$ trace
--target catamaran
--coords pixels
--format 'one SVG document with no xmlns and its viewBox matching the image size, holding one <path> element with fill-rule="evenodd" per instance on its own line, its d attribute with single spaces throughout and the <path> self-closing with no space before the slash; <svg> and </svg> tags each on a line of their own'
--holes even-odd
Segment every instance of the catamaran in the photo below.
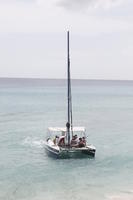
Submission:
<svg viewBox="0 0 133 200">
<path fill-rule="evenodd" d="M 67 122 L 65 127 L 49 127 L 48 130 L 48 137 L 46 138 L 45 145 L 45 149 L 48 154 L 48 155 L 53 156 L 57 158 L 82 158 L 87 157 L 87 158 L 96 156 L 95 155 L 96 149 L 93 145 L 89 144 L 90 145 L 87 144 L 86 135 L 86 131 L 85 127 L 73 127 L 72 108 L 72 101 L 71 86 L 70 67 L 70 62 L 69 43 L 69 30 L 67 33 Z"/>
</svg>

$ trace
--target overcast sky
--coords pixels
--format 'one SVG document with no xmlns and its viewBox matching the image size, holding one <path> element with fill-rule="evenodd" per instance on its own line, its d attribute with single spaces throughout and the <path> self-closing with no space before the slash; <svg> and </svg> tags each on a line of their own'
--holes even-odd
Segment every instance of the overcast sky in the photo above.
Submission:
<svg viewBox="0 0 133 200">
<path fill-rule="evenodd" d="M 0 0 L 0 77 L 21 77 L 44 78 L 66 78 L 66 32 L 69 28 L 70 32 L 71 65 L 72 78 L 87 79 L 122 79 L 133 80 L 133 0 Z"/>
</svg>

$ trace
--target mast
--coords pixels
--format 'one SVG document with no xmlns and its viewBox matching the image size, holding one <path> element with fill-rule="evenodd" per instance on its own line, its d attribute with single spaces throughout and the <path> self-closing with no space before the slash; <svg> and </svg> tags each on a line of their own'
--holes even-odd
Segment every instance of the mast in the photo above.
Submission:
<svg viewBox="0 0 133 200">
<path fill-rule="evenodd" d="M 67 101 L 68 105 L 67 115 L 68 113 L 67 119 L 68 117 L 67 121 L 68 120 L 66 124 L 67 129 L 68 141 L 68 146 L 70 146 L 70 126 L 71 122 L 70 121 L 70 116 L 71 118 L 70 114 L 71 110 L 70 112 L 71 107 L 70 106 L 71 96 L 71 92 L 70 77 L 70 62 L 69 47 L 69 31 L 67 31 L 67 100 L 68 102 Z"/>
</svg>

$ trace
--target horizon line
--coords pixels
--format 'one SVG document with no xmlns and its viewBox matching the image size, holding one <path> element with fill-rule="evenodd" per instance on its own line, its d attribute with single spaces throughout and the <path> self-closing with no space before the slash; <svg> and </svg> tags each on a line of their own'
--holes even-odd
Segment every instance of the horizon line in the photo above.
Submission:
<svg viewBox="0 0 133 200">
<path fill-rule="evenodd" d="M 41 78 L 37 77 L 39 78 L 35 77 L 0 77 L 0 79 L 18 79 L 23 80 L 21 79 L 25 79 L 29 80 L 27 79 L 36 80 L 68 80 L 65 78 L 43 78 L 39 77 Z M 132 79 L 107 79 L 93 78 L 89 78 L 91 79 L 87 78 L 89 79 L 85 78 L 80 78 L 82 79 L 78 78 L 73 78 L 70 80 L 74 80 L 87 81 L 133 81 Z"/>
</svg>

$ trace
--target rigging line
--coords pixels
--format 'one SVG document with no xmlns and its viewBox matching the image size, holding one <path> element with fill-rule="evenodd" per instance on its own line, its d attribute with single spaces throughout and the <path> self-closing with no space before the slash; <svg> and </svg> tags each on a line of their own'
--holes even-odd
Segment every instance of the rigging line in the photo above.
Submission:
<svg viewBox="0 0 133 200">
<path fill-rule="evenodd" d="M 71 127 L 72 137 L 73 135 L 73 118 L 72 114 L 73 116 L 72 107 L 72 98 L 71 85 L 71 76 L 70 79 L 70 108 L 71 118 L 70 122 L 71 120 Z"/>
</svg>

